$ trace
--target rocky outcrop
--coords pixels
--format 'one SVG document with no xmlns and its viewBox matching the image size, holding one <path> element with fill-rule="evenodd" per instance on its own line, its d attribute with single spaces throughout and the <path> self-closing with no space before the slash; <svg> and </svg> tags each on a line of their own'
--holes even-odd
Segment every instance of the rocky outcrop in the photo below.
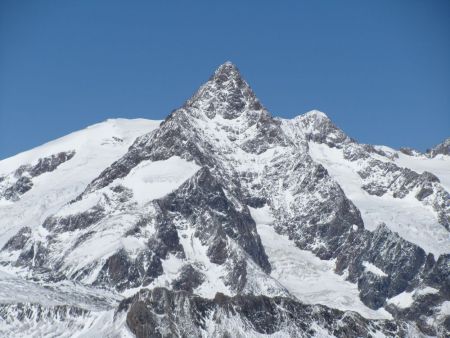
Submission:
<svg viewBox="0 0 450 338">
<path fill-rule="evenodd" d="M 156 288 L 152 290 L 143 290 L 133 297 L 122 302 L 120 309 L 128 309 L 126 322 L 131 331 L 139 338 L 148 337 L 198 337 L 202 336 L 215 337 L 233 337 L 246 335 L 256 337 L 275 334 L 297 337 L 325 336 L 330 337 L 370 337 L 374 334 L 381 334 L 392 337 L 406 337 L 412 328 L 402 322 L 367 320 L 353 312 L 344 312 L 317 305 L 304 305 L 292 299 L 279 297 L 271 298 L 263 296 L 245 295 L 229 297 L 219 293 L 212 299 L 205 299 L 182 291 L 176 292 L 161 288 Z"/>
<path fill-rule="evenodd" d="M 395 317 L 405 321 L 414 321 L 417 325 L 420 331 L 430 336 L 445 337 L 449 336 L 450 332 L 450 317 L 441 311 L 443 295 L 440 293 L 445 291 L 421 294 L 420 291 L 413 294 L 414 301 L 410 306 L 403 308 L 388 304 L 387 309 L 396 316 Z"/>
<path fill-rule="evenodd" d="M 85 229 L 91 226 L 102 219 L 105 215 L 105 210 L 101 205 L 97 205 L 83 212 L 73 214 L 61 217 L 50 217 L 45 220 L 43 224 L 43 227 L 51 231 L 60 232 L 72 231 Z"/>
<path fill-rule="evenodd" d="M 224 263 L 227 257 L 227 236 L 238 243 L 251 258 L 266 272 L 270 272 L 270 266 L 268 259 L 256 230 L 256 225 L 247 208 L 241 205 L 241 210 L 226 196 L 225 190 L 214 178 L 208 169 L 204 167 L 195 176 L 183 184 L 177 191 L 158 201 L 160 208 L 169 213 L 185 219 L 195 227 L 198 236 L 204 244 L 209 246 L 208 253 L 211 261 L 218 264 Z M 187 199 L 191 203 L 186 203 Z"/>
<path fill-rule="evenodd" d="M 332 180 L 325 168 L 319 164 L 314 163 L 307 154 L 303 154 L 290 161 L 283 161 L 275 170 L 289 173 L 284 177 L 282 186 L 274 186 L 275 191 L 268 191 L 267 197 L 274 210 L 274 214 L 276 218 L 275 227 L 278 232 L 288 235 L 300 248 L 310 250 L 323 259 L 330 259 L 344 242 L 355 226 L 362 229 L 363 223 L 359 211 L 346 196 L 338 184 Z M 279 202 L 286 190 L 291 201 L 288 205 Z M 276 171 L 271 176 L 275 179 Z"/>
<path fill-rule="evenodd" d="M 22 250 L 25 246 L 27 242 L 30 238 L 32 232 L 31 228 L 27 227 L 22 227 L 16 235 L 9 239 L 2 249 L 3 250 L 14 251 L 18 250 Z"/>
<path fill-rule="evenodd" d="M 16 304 L 0 304 L 0 335 L 3 337 L 21 337 L 41 335 L 44 336 L 61 336 L 69 332 L 76 332 L 81 330 L 89 319 L 90 311 L 79 307 L 66 305 L 45 306 L 40 304 L 32 303 L 20 303 Z"/>
<path fill-rule="evenodd" d="M 22 321 L 40 321 L 44 322 L 49 319 L 57 318 L 60 320 L 67 320 L 72 317 L 81 317 L 87 315 L 89 311 L 78 307 L 63 305 L 57 305 L 50 307 L 45 307 L 39 304 L 31 304 L 20 303 L 16 304 L 0 304 L 0 318 L 5 321 L 9 322 Z"/>
<path fill-rule="evenodd" d="M 404 154 L 410 156 L 418 156 L 422 155 L 422 153 L 415 149 L 408 147 L 403 147 L 399 148 L 399 151 Z"/>
<path fill-rule="evenodd" d="M 199 286 L 204 282 L 206 278 L 204 274 L 200 272 L 190 264 L 183 266 L 179 276 L 171 283 L 174 291 L 183 290 L 191 293 Z"/>
<path fill-rule="evenodd" d="M 141 286 L 146 286 L 152 282 L 157 277 L 163 273 L 163 270 L 160 258 L 150 250 L 141 252 L 135 257 L 133 257 L 123 249 L 121 249 L 108 258 L 97 276 L 94 285 L 105 286 L 109 286 L 120 291 Z"/>
<path fill-rule="evenodd" d="M 3 177 L 0 181 L 0 199 L 3 198 L 7 200 L 16 201 L 25 193 L 30 190 L 33 186 L 32 178 L 39 176 L 45 173 L 54 171 L 59 165 L 69 160 L 75 155 L 75 151 L 69 151 L 67 152 L 61 152 L 44 158 L 40 158 L 35 165 L 26 164 L 21 166 L 12 173 Z"/>
<path fill-rule="evenodd" d="M 53 171 L 60 165 L 65 162 L 71 159 L 75 155 L 75 151 L 68 151 L 66 152 L 61 152 L 38 160 L 38 163 L 31 167 L 28 171 L 31 177 L 36 177 L 44 173 Z"/>
<path fill-rule="evenodd" d="M 439 223 L 443 225 L 447 230 L 450 230 L 450 195 L 440 184 L 439 178 L 433 174 L 425 171 L 421 175 L 407 168 L 401 168 L 393 163 L 373 159 L 368 161 L 366 166 L 358 172 L 364 183 L 362 188 L 370 194 L 378 196 L 382 196 L 387 193 L 391 193 L 394 198 L 404 198 L 410 194 L 414 194 L 414 197 L 426 205 L 431 205 L 438 215 Z"/>
<path fill-rule="evenodd" d="M 337 257 L 336 268 L 337 272 L 341 273 L 348 270 L 348 278 L 353 282 L 357 282 L 358 286 L 361 291 L 361 298 L 370 308 L 379 308 L 385 303 L 386 299 L 394 296 L 402 292 L 415 283 L 416 279 L 422 272 L 425 267 L 426 256 L 424 251 L 415 245 L 404 240 L 396 234 L 392 232 L 384 225 L 380 225 L 373 233 L 365 230 L 350 235 L 345 243 L 339 250 Z M 364 262 L 372 264 L 381 270 L 384 273 L 378 275 L 368 271 L 364 266 Z"/>
<path fill-rule="evenodd" d="M 428 156 L 433 158 L 434 157 L 440 154 L 443 155 L 450 155 L 450 137 L 446 139 L 441 143 L 430 149 L 427 149 L 426 153 Z"/>
</svg>

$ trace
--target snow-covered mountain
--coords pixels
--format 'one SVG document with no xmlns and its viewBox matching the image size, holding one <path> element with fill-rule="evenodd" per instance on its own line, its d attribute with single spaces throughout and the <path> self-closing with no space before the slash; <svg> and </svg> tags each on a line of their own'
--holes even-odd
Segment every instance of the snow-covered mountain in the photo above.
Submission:
<svg viewBox="0 0 450 338">
<path fill-rule="evenodd" d="M 376 336 L 397 337 L 444 336 L 450 334 L 450 159 L 445 142 L 425 154 L 409 149 L 395 150 L 387 147 L 359 144 L 336 126 L 324 113 L 313 111 L 289 120 L 273 117 L 263 106 L 233 64 L 225 62 L 184 105 L 170 114 L 164 121 L 134 120 L 109 120 L 0 162 L 0 336 L 155 337 L 371 337 Z"/>
</svg>

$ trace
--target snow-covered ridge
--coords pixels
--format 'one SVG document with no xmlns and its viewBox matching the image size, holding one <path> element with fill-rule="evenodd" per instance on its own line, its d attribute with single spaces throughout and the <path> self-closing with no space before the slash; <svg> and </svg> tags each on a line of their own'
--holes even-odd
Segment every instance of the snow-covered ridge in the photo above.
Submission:
<svg viewBox="0 0 450 338">
<path fill-rule="evenodd" d="M 11 172 L 21 165 L 36 162 L 41 158 L 72 149 L 76 151 L 89 152 L 97 153 L 98 149 L 103 147 L 109 150 L 119 143 L 124 145 L 127 148 L 137 137 L 146 133 L 158 127 L 162 120 L 152 120 L 139 118 L 137 119 L 119 119 L 109 119 L 103 122 L 88 126 L 84 129 L 73 132 L 67 135 L 34 148 L 5 159 L 0 160 L 0 174 L 5 174 Z M 103 155 L 98 152 L 98 156 Z"/>
</svg>

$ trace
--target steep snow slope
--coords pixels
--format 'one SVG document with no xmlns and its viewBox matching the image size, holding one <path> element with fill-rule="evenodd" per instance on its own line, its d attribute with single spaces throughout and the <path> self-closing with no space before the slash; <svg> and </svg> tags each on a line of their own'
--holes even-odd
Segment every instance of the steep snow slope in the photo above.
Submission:
<svg viewBox="0 0 450 338">
<path fill-rule="evenodd" d="M 50 173 L 45 173 L 33 179 L 33 187 L 20 197 L 19 201 L 13 202 L 0 198 L 0 248 L 4 245 L 7 240 L 23 226 L 33 227 L 41 224 L 50 215 L 58 211 L 61 207 L 81 193 L 89 182 L 97 176 L 106 167 L 125 154 L 129 147 L 137 137 L 158 127 L 161 122 L 142 119 L 129 120 L 121 119 L 113 119 L 94 125 L 33 149 L 4 160 L 0 161 L 0 176 L 14 176 L 14 172 L 21 166 L 28 164 L 33 165 L 43 158 L 63 152 L 74 151 L 75 155 L 68 161 L 62 164 Z"/>
</svg>

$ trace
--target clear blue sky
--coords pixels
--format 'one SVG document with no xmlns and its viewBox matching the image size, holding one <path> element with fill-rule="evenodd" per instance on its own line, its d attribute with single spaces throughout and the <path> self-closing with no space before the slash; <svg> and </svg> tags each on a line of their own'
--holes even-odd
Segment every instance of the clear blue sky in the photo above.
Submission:
<svg viewBox="0 0 450 338">
<path fill-rule="evenodd" d="M 116 117 L 162 119 L 173 109 L 179 107 L 210 75 L 223 61 L 230 60 L 237 65 L 264 105 L 276 116 L 292 117 L 312 109 L 322 110 L 351 136 L 362 142 L 388 145 L 393 147 L 410 146 L 423 150 L 450 136 L 450 0 L 306 1 L 67 1 L 61 0 L 49 1 L 1 0 L 0 5 L 0 158 L 4 158 L 97 122 Z"/>
</svg>

